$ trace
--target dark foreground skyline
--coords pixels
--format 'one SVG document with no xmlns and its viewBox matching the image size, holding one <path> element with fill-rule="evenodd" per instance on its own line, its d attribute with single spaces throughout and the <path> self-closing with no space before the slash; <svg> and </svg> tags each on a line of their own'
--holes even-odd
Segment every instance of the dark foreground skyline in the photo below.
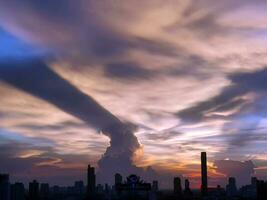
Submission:
<svg viewBox="0 0 267 200">
<path fill-rule="evenodd" d="M 215 187 L 208 187 L 207 165 L 206 158 L 207 160 L 206 152 L 201 152 L 201 187 L 198 189 L 192 189 L 190 186 L 190 180 L 185 178 L 177 177 L 173 177 L 173 186 L 172 190 L 162 190 L 160 187 L 160 183 L 158 180 L 154 180 L 150 183 L 141 179 L 143 178 L 133 174 L 125 177 L 118 173 L 114 174 L 114 181 L 112 185 L 106 184 L 104 185 L 97 183 L 97 177 L 95 173 L 95 168 L 89 165 L 87 169 L 87 185 L 82 181 L 75 181 L 72 186 L 61 187 L 56 185 L 51 186 L 47 183 L 40 183 L 36 180 L 29 182 L 28 187 L 19 182 L 14 183 L 10 183 L 8 174 L 0 174 L 0 196 L 1 200 L 58 200 L 62 199 L 87 200 L 118 200 L 122 199 L 135 200 L 153 200 L 162 199 L 181 200 L 185 199 L 190 200 L 198 199 L 223 200 L 241 199 L 254 200 L 265 200 L 267 197 L 267 181 L 258 180 L 256 177 L 251 177 L 251 181 L 250 184 L 237 188 L 235 177 L 228 177 L 228 182 L 225 188 L 218 185 Z"/>
<path fill-rule="evenodd" d="M 85 170 L 89 162 L 95 168 L 97 179 L 102 184 L 113 184 L 114 174 L 119 171 L 125 177 L 132 173 L 151 183 L 156 176 L 162 188 L 172 187 L 172 177 L 188 177 L 191 188 L 201 188 L 201 178 L 199 152 L 205 151 L 209 152 L 207 163 L 210 186 L 225 185 L 228 177 L 235 177 L 237 186 L 249 184 L 252 176 L 262 180 L 267 180 L 267 55 L 267 0 L 144 0 L 34 0 L 30 1 L 14 0 L 1 0 L 0 7 L 0 172 L 9 172 L 11 180 L 27 183 L 35 179 L 59 185 L 70 185 L 75 180 L 85 180 Z"/>
</svg>

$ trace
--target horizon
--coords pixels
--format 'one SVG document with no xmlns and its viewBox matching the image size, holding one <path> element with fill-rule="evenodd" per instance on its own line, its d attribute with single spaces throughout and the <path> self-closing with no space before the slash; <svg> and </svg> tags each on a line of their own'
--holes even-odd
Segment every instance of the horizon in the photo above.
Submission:
<svg viewBox="0 0 267 200">
<path fill-rule="evenodd" d="M 34 179 L 58 185 L 70 185 L 76 180 L 85 180 L 86 167 L 89 163 L 96 168 L 98 183 L 113 183 L 113 176 L 117 171 L 124 177 L 130 174 L 137 174 L 150 183 L 156 176 L 163 187 L 172 187 L 172 178 L 176 176 L 189 178 L 192 189 L 200 186 L 201 174 L 200 152 L 208 152 L 207 161 L 209 185 L 226 185 L 228 177 L 235 177 L 238 186 L 249 184 L 251 177 L 267 180 L 267 51 L 267 2 L 263 0 L 241 0 L 217 2 L 209 0 L 147 0 L 146 2 L 121 0 L 86 1 L 82 0 L 35 1 L 3 0 L 0 5 L 0 173 L 11 174 L 11 180 L 26 183 Z"/>
</svg>

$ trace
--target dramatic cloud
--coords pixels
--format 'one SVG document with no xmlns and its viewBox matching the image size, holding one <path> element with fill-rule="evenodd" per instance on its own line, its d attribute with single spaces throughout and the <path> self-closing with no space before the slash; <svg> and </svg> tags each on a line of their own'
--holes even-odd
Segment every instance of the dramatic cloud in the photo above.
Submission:
<svg viewBox="0 0 267 200">
<path fill-rule="evenodd" d="M 237 182 L 237 186 L 241 186 L 245 184 L 250 184 L 251 182 L 251 178 L 254 174 L 254 169 L 255 167 L 252 161 L 244 161 L 244 162 L 229 160 L 216 160 L 214 163 L 217 168 L 218 172 L 225 174 L 226 177 L 235 177 Z"/>
<path fill-rule="evenodd" d="M 76 88 L 63 79 L 46 66 L 44 63 L 37 60 L 33 60 L 25 62 L 20 60 L 16 62 L 1 63 L 0 78 L 10 84 L 22 90 L 40 98 L 54 105 L 60 109 L 80 119 L 96 128 L 111 139 L 110 145 L 100 161 L 99 165 L 100 171 L 104 171 L 106 179 L 109 180 L 117 170 L 125 170 L 128 174 L 133 166 L 132 165 L 132 160 L 134 153 L 140 146 L 138 140 L 133 134 L 130 126 L 124 124 L 117 118 L 98 104 L 95 100 L 81 92 Z M 115 163 L 111 168 L 111 161 Z M 111 173 L 111 176 L 106 176 Z M 32 126 L 31 129 L 35 129 Z"/>
</svg>

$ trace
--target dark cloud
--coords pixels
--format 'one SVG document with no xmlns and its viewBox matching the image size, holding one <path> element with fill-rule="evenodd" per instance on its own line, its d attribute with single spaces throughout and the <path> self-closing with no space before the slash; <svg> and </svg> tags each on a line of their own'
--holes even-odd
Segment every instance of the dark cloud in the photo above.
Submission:
<svg viewBox="0 0 267 200">
<path fill-rule="evenodd" d="M 113 78 L 117 78 L 129 80 L 134 79 L 132 80 L 139 79 L 146 79 L 154 76 L 154 72 L 141 67 L 139 67 L 139 65 L 135 63 L 127 62 L 129 63 L 113 63 L 106 65 L 106 67 L 104 69 L 105 74 L 110 77 Z"/>
<path fill-rule="evenodd" d="M 54 124 L 47 124 L 43 125 L 31 124 L 26 124 L 16 125 L 15 128 L 19 128 L 32 130 L 35 131 L 41 130 L 50 131 L 66 131 L 70 128 L 88 128 L 88 125 L 82 123 L 78 123 L 73 121 L 65 121 L 60 123 Z"/>
<path fill-rule="evenodd" d="M 40 98 L 45 100 L 61 109 L 66 112 L 70 113 L 78 118 L 82 119 L 88 123 L 99 129 L 106 128 L 114 124 L 120 124 L 120 121 L 114 116 L 102 107 L 94 100 L 92 98 L 81 92 L 67 81 L 62 78 L 54 72 L 45 64 L 41 60 L 22 61 L 20 60 L 15 63 L 14 62 L 10 63 L 6 62 L 1 64 L 0 78 L 10 84 L 20 89 Z"/>
<path fill-rule="evenodd" d="M 235 177 L 237 182 L 238 187 L 239 186 L 243 185 L 251 183 L 250 182 L 251 176 L 253 176 L 255 167 L 252 161 L 243 161 L 245 162 L 230 160 L 216 160 L 214 163 L 215 166 L 217 171 L 224 174 L 228 177 Z"/>
<path fill-rule="evenodd" d="M 257 92 L 266 92 L 267 86 L 266 88 L 267 80 L 267 68 L 259 71 L 253 72 L 243 73 L 239 73 L 233 74 L 228 76 L 231 82 L 231 85 L 224 88 L 221 93 L 216 96 L 211 98 L 206 101 L 201 102 L 191 107 L 178 112 L 177 114 L 181 119 L 186 120 L 193 121 L 197 121 L 205 119 L 208 114 L 212 112 L 218 112 L 223 111 L 230 110 L 246 102 L 241 97 L 246 94 L 250 92 L 256 93 Z"/>
<path fill-rule="evenodd" d="M 26 143 L 37 144 L 40 146 L 54 146 L 55 144 L 55 142 L 49 139 L 45 138 L 41 136 L 29 137 L 25 137 L 21 135 L 14 132 L 11 132 L 0 128 L 0 142 L 1 140 L 0 144 L 2 143 L 4 144 L 8 142 L 16 142 L 18 141 Z"/>
<path fill-rule="evenodd" d="M 184 23 L 184 20 L 178 20 L 174 23 L 164 28 L 170 32 L 177 32 L 181 29 L 191 30 L 192 33 L 205 40 L 210 40 L 211 38 L 226 37 L 230 35 L 234 35 L 238 36 L 245 35 L 254 31 L 260 31 L 256 29 L 255 30 L 251 27 L 247 28 L 239 27 L 238 24 L 235 26 L 224 25 L 223 23 L 220 23 L 221 18 L 228 13 L 232 12 L 232 13 L 236 12 L 240 8 L 257 4 L 259 5 L 265 2 L 263 0 L 259 0 L 252 2 L 248 0 L 241 0 L 231 1 L 227 0 L 222 2 L 216 2 L 209 0 L 203 0 L 189 4 L 182 12 L 183 19 L 195 19 L 188 22 Z M 211 5 L 213 9 L 205 9 Z M 196 17 L 196 13 L 200 14 Z"/>
<path fill-rule="evenodd" d="M 177 131 L 171 130 L 166 130 L 168 131 L 163 131 L 155 133 L 146 133 L 145 137 L 149 140 L 158 141 L 165 141 L 176 137 L 181 135 L 182 133 Z"/>
<path fill-rule="evenodd" d="M 104 177 L 109 180 L 113 177 L 113 173 L 110 172 L 112 163 L 115 163 L 114 170 L 126 170 L 130 171 L 135 168 L 132 164 L 132 158 L 135 152 L 140 146 L 137 139 L 132 132 L 132 126 L 123 123 L 100 105 L 92 98 L 79 90 L 54 72 L 45 64 L 41 60 L 21 61 L 9 63 L 7 62 L 1 64 L 0 79 L 24 91 L 42 99 L 52 104 L 65 112 L 70 114 L 82 120 L 100 131 L 111 139 L 110 144 L 102 158 L 99 162 L 100 171 L 108 170 L 109 176 Z"/>
<path fill-rule="evenodd" d="M 183 121 L 194 123 L 209 120 L 219 119 L 221 118 L 226 120 L 222 130 L 225 134 L 221 136 L 215 136 L 218 140 L 227 144 L 227 148 L 223 151 L 217 153 L 217 156 L 228 155 L 236 158 L 237 153 L 249 153 L 248 144 L 254 144 L 255 146 L 258 140 L 263 142 L 267 139 L 263 136 L 264 132 L 259 126 L 261 119 L 266 117 L 267 103 L 266 105 L 267 79 L 267 70 L 266 68 L 262 70 L 254 72 L 248 72 L 232 74 L 228 76 L 231 81 L 231 85 L 223 89 L 221 93 L 214 97 L 203 102 L 201 102 L 191 107 L 181 111 L 177 114 Z M 250 93 L 254 94 L 254 98 L 253 101 L 242 98 L 245 95 Z M 234 112 L 221 117 L 217 112 L 233 111 L 236 107 L 237 108 Z M 206 143 L 210 138 L 205 138 Z M 216 139 L 211 137 L 210 139 L 212 140 Z"/>
<path fill-rule="evenodd" d="M 206 101 L 201 102 L 191 107 L 178 112 L 177 115 L 182 119 L 186 121 L 190 121 L 194 122 L 198 121 L 203 120 L 208 117 L 204 116 L 211 112 L 217 111 L 225 111 L 226 106 L 229 110 L 235 107 L 229 107 L 229 105 L 237 106 L 235 105 L 237 104 L 233 104 L 234 98 L 244 94 L 246 90 L 245 88 L 240 87 L 240 88 L 235 86 L 237 85 L 233 85 L 227 87 L 218 95 Z"/>
<path fill-rule="evenodd" d="M 63 155 L 55 153 L 54 149 L 50 147 L 46 146 L 40 147 L 26 143 L 16 142 L 8 142 L 0 145 L 0 154 L 1 160 L 0 171 L 3 172 L 10 173 L 12 181 L 21 181 L 26 184 L 34 179 L 38 179 L 38 181 L 45 182 L 53 182 L 53 184 L 65 185 L 67 184 L 72 185 L 74 180 L 85 180 L 86 175 L 86 165 L 84 165 L 84 168 L 79 167 L 75 167 L 76 163 L 81 163 L 89 159 L 88 155 Z M 44 152 L 40 155 L 34 155 L 27 157 L 19 157 L 22 153 L 29 150 L 31 151 L 36 150 Z M 64 165 L 68 166 L 68 163 L 70 166 L 74 164 L 73 167 L 66 167 L 65 169 Z M 56 162 L 55 166 L 51 163 Z M 62 165 L 63 167 L 59 166 Z"/>
</svg>

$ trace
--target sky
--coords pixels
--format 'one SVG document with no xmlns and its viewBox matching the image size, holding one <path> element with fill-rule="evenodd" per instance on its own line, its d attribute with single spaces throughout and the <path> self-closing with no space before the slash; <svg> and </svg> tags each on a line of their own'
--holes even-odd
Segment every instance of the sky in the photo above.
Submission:
<svg viewBox="0 0 267 200">
<path fill-rule="evenodd" d="M 96 168 L 98 183 L 113 182 L 113 174 L 118 171 L 125 176 L 131 173 L 137 173 L 147 180 L 160 179 L 162 187 L 169 187 L 173 176 L 179 176 L 190 179 L 192 187 L 200 187 L 200 151 L 206 151 L 208 156 L 209 184 L 213 186 L 220 184 L 225 185 L 228 176 L 236 176 L 238 185 L 248 184 L 251 176 L 267 179 L 267 50 L 267 2 L 263 0 L 226 0 L 222 1 L 206 0 L 149 0 L 142 2 L 135 0 L 75 0 L 54 0 L 40 1 L 0 0 L 0 156 L 1 160 L 0 171 L 11 174 L 11 180 L 26 182 L 35 178 L 41 181 L 53 184 L 68 185 L 79 179 L 85 180 L 86 167 L 89 163 Z"/>
</svg>

